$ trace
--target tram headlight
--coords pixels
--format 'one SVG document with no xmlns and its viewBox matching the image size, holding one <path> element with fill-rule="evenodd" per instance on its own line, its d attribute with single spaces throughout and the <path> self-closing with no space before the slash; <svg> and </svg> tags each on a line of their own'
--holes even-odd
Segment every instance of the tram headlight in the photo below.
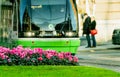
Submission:
<svg viewBox="0 0 120 77">
<path fill-rule="evenodd" d="M 57 35 L 56 31 L 53 31 L 53 35 Z"/>
<path fill-rule="evenodd" d="M 69 37 L 73 37 L 77 36 L 77 33 L 74 31 L 68 31 L 70 32 L 66 32 L 65 35 L 65 36 Z"/>
<path fill-rule="evenodd" d="M 25 34 L 23 35 L 31 37 L 29 36 L 35 36 L 35 33 L 33 32 L 25 32 Z"/>
<path fill-rule="evenodd" d="M 74 36 L 74 33 L 72 32 L 66 32 L 66 34 L 64 35 L 69 36 Z"/>
</svg>

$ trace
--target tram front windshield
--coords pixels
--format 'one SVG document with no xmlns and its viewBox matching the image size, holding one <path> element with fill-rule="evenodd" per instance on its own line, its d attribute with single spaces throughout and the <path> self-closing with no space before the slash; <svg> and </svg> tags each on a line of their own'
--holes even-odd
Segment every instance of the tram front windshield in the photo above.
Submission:
<svg viewBox="0 0 120 77">
<path fill-rule="evenodd" d="M 73 19 L 75 18 L 74 15 L 73 10 L 70 9 L 73 9 L 69 6 L 71 6 L 69 0 L 27 0 L 30 1 L 30 2 L 25 3 L 24 0 L 23 1 L 22 3 L 21 1 L 20 8 L 21 8 L 20 11 L 20 23 L 23 25 L 19 25 L 19 37 L 76 37 L 77 35 L 76 29 L 77 29 L 76 21 Z"/>
</svg>

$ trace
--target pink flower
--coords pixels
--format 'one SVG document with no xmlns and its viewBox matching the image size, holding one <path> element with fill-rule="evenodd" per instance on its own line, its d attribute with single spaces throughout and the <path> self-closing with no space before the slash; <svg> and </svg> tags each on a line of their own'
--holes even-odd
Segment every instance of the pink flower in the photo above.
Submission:
<svg viewBox="0 0 120 77">
<path fill-rule="evenodd" d="M 22 49 L 20 50 L 24 49 L 21 45 L 20 45 L 15 48 L 20 49 Z"/>
<path fill-rule="evenodd" d="M 39 48 L 35 48 L 33 51 L 37 53 L 39 53 L 39 54 L 41 57 L 43 53 L 43 49 Z"/>
<path fill-rule="evenodd" d="M 49 53 L 47 53 L 46 56 L 48 59 L 51 59 L 52 55 Z"/>
<path fill-rule="evenodd" d="M 32 49 L 31 51 L 28 52 L 29 55 L 32 55 L 33 53 Z"/>
<path fill-rule="evenodd" d="M 73 59 L 70 55 L 68 58 L 69 61 L 72 61 Z"/>
<path fill-rule="evenodd" d="M 20 58 L 24 58 L 26 55 L 26 53 L 24 52 L 22 53 L 20 53 Z"/>
<path fill-rule="evenodd" d="M 7 53 L 11 50 L 9 48 L 1 47 L 0 48 L 0 53 Z"/>
<path fill-rule="evenodd" d="M 58 53 L 58 58 L 60 59 L 64 59 L 64 57 L 63 53 Z"/>
<path fill-rule="evenodd" d="M 73 58 L 73 62 L 78 62 L 78 59 L 75 55 Z"/>
<path fill-rule="evenodd" d="M 2 53 L 0 53 L 0 57 L 1 59 L 5 59 L 7 57 Z"/>
<path fill-rule="evenodd" d="M 69 52 L 65 52 L 66 57 L 67 56 L 72 54 Z"/>
<path fill-rule="evenodd" d="M 38 60 L 41 61 L 44 59 L 41 57 L 39 57 Z"/>
<path fill-rule="evenodd" d="M 34 51 L 41 52 L 43 51 L 42 48 L 35 48 Z"/>
<path fill-rule="evenodd" d="M 13 54 L 15 54 L 16 53 L 16 50 L 12 50 L 8 53 Z M 16 56 L 17 55 L 19 54 L 16 54 Z"/>
</svg>

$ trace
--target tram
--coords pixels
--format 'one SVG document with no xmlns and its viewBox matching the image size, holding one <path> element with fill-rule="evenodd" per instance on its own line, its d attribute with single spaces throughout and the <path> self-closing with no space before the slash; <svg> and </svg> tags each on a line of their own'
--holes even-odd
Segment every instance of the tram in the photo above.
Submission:
<svg viewBox="0 0 120 77">
<path fill-rule="evenodd" d="M 13 4 L 13 19 L 12 24 L 13 22 L 13 28 L 12 35 L 13 35 L 12 39 L 13 39 L 15 44 L 17 45 L 21 45 L 24 47 L 37 48 L 41 48 L 45 50 L 49 49 L 50 50 L 55 50 L 59 52 L 70 52 L 74 55 L 77 51 L 78 46 L 80 46 L 80 42 L 78 33 L 79 31 L 78 13 L 77 9 L 76 0 L 18 0 L 14 0 L 15 1 Z"/>
</svg>

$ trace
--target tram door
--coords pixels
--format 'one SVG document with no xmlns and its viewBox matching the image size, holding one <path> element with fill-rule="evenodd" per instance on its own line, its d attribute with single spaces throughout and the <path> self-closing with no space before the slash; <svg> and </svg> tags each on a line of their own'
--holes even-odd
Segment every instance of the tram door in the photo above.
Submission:
<svg viewBox="0 0 120 77">
<path fill-rule="evenodd" d="M 2 4 L 1 5 L 1 17 L 0 18 L 1 18 L 0 22 L 1 20 L 0 27 L 0 45 L 3 46 L 7 47 L 11 47 L 12 43 L 11 35 L 12 33 L 12 4 L 10 3 L 4 3 Z"/>
</svg>

